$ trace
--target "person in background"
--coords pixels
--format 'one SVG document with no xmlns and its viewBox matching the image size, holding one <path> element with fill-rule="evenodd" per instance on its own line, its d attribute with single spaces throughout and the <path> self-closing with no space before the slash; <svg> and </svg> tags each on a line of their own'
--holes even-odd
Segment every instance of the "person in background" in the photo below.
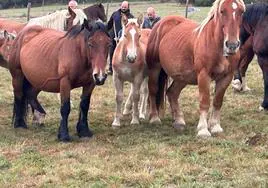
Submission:
<svg viewBox="0 0 268 188">
<path fill-rule="evenodd" d="M 108 29 L 110 36 L 112 40 L 112 46 L 110 49 L 110 58 L 108 74 L 113 74 L 112 65 L 112 60 L 115 48 L 116 48 L 116 45 L 120 37 L 121 29 L 122 31 L 121 18 L 122 14 L 124 14 L 129 18 L 134 18 L 134 17 L 130 12 L 129 4 L 128 1 L 123 1 L 121 4 L 120 8 L 117 11 L 113 12 L 108 22 Z"/>
<path fill-rule="evenodd" d="M 78 5 L 78 3 L 74 0 L 70 0 L 68 4 L 68 6 L 72 9 L 76 9 Z"/>
<path fill-rule="evenodd" d="M 149 7 L 147 10 L 147 15 L 144 19 L 144 22 L 142 28 L 145 28 L 152 29 L 155 24 L 161 19 L 160 17 L 156 15 L 155 10 L 153 7 Z"/>
</svg>

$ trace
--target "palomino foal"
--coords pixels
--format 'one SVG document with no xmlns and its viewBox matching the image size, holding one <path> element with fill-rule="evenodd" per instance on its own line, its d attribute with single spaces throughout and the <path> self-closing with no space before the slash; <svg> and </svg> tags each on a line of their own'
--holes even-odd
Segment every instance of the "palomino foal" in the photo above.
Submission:
<svg viewBox="0 0 268 188">
<path fill-rule="evenodd" d="M 139 124 L 139 118 L 145 118 L 146 110 L 147 106 L 148 92 L 148 80 L 146 72 L 147 68 L 145 60 L 145 54 L 150 30 L 146 29 L 141 29 L 143 17 L 141 16 L 137 19 L 129 19 L 125 16 L 123 16 L 122 19 L 123 30 L 122 35 L 118 44 L 115 50 L 115 54 L 113 58 L 112 64 L 114 72 L 113 76 L 113 80 L 115 88 L 116 98 L 116 112 L 114 120 L 112 124 L 115 127 L 120 126 L 121 111 L 121 107 L 123 100 L 123 85 L 125 81 L 129 81 L 131 84 L 131 89 L 125 107 L 123 114 L 128 114 L 133 108 L 131 124 Z M 141 104 L 140 113 L 139 115 L 138 105 L 140 97 L 140 91 L 143 95 L 141 98 Z"/>
</svg>

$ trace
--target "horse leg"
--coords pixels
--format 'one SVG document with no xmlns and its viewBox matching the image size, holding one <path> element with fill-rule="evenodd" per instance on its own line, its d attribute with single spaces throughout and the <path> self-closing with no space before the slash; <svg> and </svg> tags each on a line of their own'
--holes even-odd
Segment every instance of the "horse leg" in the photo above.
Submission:
<svg viewBox="0 0 268 188">
<path fill-rule="evenodd" d="M 113 80 L 115 88 L 116 100 L 116 112 L 114 120 L 112 124 L 113 127 L 119 127 L 120 125 L 120 120 L 122 116 L 121 111 L 121 107 L 123 100 L 123 81 L 121 81 L 117 76 L 115 72 L 113 75 Z"/>
<path fill-rule="evenodd" d="M 172 84 L 170 86 L 167 91 L 167 94 L 171 109 L 174 122 L 173 123 L 173 127 L 179 131 L 181 132 L 182 131 L 185 129 L 185 122 L 183 113 L 180 109 L 178 99 L 180 94 L 182 90 L 186 85 L 185 83 L 180 82 L 176 80 L 173 80 Z"/>
<path fill-rule="evenodd" d="M 90 104 L 90 100 L 92 92 L 94 88 L 94 84 L 89 85 L 91 86 L 84 86 L 83 89 L 81 97 L 80 108 L 79 116 L 79 120 L 77 124 L 77 132 L 79 137 L 89 137 L 93 136 L 92 130 L 91 132 L 88 125 L 88 112 Z"/>
<path fill-rule="evenodd" d="M 17 71 L 12 72 L 12 83 L 14 91 L 14 98 L 13 117 L 13 124 L 14 128 L 19 128 L 19 127 L 23 128 L 27 128 L 27 126 L 25 122 L 25 117 L 27 114 L 27 105 L 26 96 L 24 95 L 23 88 L 24 77 L 21 71 L 19 70 L 15 70 Z"/>
<path fill-rule="evenodd" d="M 130 90 L 130 91 L 126 102 L 124 107 L 123 114 L 123 115 L 127 115 L 131 113 L 133 101 L 132 98 L 132 89 L 133 91 L 132 84 Z"/>
<path fill-rule="evenodd" d="M 141 85 L 143 80 L 141 79 L 140 78 L 142 76 L 136 76 L 139 77 L 139 78 L 135 79 L 134 83 L 132 83 L 132 93 L 133 105 L 133 109 L 132 116 L 131 125 L 138 124 L 139 124 L 139 111 L 138 107 L 140 96 L 140 91 Z"/>
<path fill-rule="evenodd" d="M 149 76 L 148 84 L 149 92 L 149 98 L 150 110 L 149 114 L 150 124 L 161 124 L 161 119 L 160 121 L 159 115 L 156 104 L 156 97 L 158 89 L 159 89 L 158 82 L 159 77 L 161 69 L 160 64 L 156 66 L 149 70 L 148 74 Z"/>
<path fill-rule="evenodd" d="M 149 93 L 148 88 L 148 78 L 145 78 L 143 81 L 142 85 L 141 86 L 140 92 L 141 92 L 140 94 L 141 98 L 141 102 L 139 116 L 140 119 L 144 119 L 146 118 L 147 110 L 148 94 Z"/>
<path fill-rule="evenodd" d="M 221 79 L 217 80 L 216 79 L 215 94 L 213 101 L 213 106 L 211 114 L 209 121 L 209 127 L 212 134 L 214 134 L 223 132 L 223 130 L 221 126 L 220 125 L 220 110 L 222 106 L 223 98 L 226 90 L 230 83 L 232 79 L 232 73 L 230 73 Z"/>
<path fill-rule="evenodd" d="M 27 89 L 26 94 L 33 111 L 33 124 L 43 125 L 46 114 L 45 110 L 43 108 L 37 99 L 37 97 L 40 91 L 35 89 L 31 86 Z"/>
<path fill-rule="evenodd" d="M 70 138 L 68 128 L 68 117 L 71 109 L 70 104 L 70 94 L 71 88 L 70 83 L 67 77 L 63 77 L 60 81 L 60 86 L 61 104 L 61 110 L 60 108 L 61 118 L 60 125 L 58 133 L 58 139 L 63 142 L 70 141 Z"/>
<path fill-rule="evenodd" d="M 200 111 L 200 115 L 199 122 L 197 128 L 198 133 L 197 136 L 204 137 L 210 137 L 211 135 L 209 131 L 208 130 L 208 124 L 207 120 L 208 112 L 210 104 L 210 85 L 211 79 L 209 75 L 207 74 L 206 70 L 202 69 L 198 75 L 198 83 L 199 93 Z"/>
<path fill-rule="evenodd" d="M 264 84 L 264 98 L 262 104 L 259 108 L 261 110 L 268 110 L 268 56 L 263 56 L 259 55 L 257 56 L 258 58 L 258 63 L 261 69 L 262 69 Z"/>
<path fill-rule="evenodd" d="M 246 78 L 245 75 L 248 68 L 248 66 L 252 60 L 254 56 L 254 54 L 253 49 L 251 45 L 252 41 L 250 40 L 248 40 L 245 45 L 241 48 L 240 53 L 241 58 L 240 58 L 238 66 L 238 68 L 235 72 L 233 81 L 232 82 L 232 86 L 235 91 L 248 91 L 251 89 L 247 86 L 246 82 Z"/>
</svg>

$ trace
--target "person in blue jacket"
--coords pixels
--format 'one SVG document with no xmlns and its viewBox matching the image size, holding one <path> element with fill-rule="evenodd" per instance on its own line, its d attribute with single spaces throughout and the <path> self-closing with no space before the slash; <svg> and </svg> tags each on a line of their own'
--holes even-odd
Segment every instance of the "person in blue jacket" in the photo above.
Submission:
<svg viewBox="0 0 268 188">
<path fill-rule="evenodd" d="M 147 10 L 147 15 L 144 19 L 144 22 L 142 28 L 152 29 L 155 24 L 161 19 L 160 17 L 156 15 L 155 10 L 153 7 L 149 7 Z"/>
<path fill-rule="evenodd" d="M 134 17 L 130 12 L 129 4 L 128 1 L 123 1 L 121 4 L 120 8 L 112 14 L 108 22 L 108 28 L 109 34 L 112 40 L 112 46 L 110 49 L 110 57 L 109 68 L 108 73 L 111 74 L 113 73 L 112 66 L 112 60 L 115 48 L 116 48 L 117 41 L 119 40 L 121 33 L 122 27 L 121 22 L 121 18 L 122 14 L 124 14 L 129 18 L 134 18 Z"/>
</svg>

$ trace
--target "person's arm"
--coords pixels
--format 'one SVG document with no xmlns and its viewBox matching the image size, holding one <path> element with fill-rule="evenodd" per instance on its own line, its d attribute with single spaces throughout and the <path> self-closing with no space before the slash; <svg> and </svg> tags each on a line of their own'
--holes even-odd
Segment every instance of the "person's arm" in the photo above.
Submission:
<svg viewBox="0 0 268 188">
<path fill-rule="evenodd" d="M 114 13 L 113 13 L 110 18 L 107 25 L 107 29 L 108 31 L 112 29 L 113 28 L 113 24 L 114 22 L 113 17 Z"/>
</svg>

